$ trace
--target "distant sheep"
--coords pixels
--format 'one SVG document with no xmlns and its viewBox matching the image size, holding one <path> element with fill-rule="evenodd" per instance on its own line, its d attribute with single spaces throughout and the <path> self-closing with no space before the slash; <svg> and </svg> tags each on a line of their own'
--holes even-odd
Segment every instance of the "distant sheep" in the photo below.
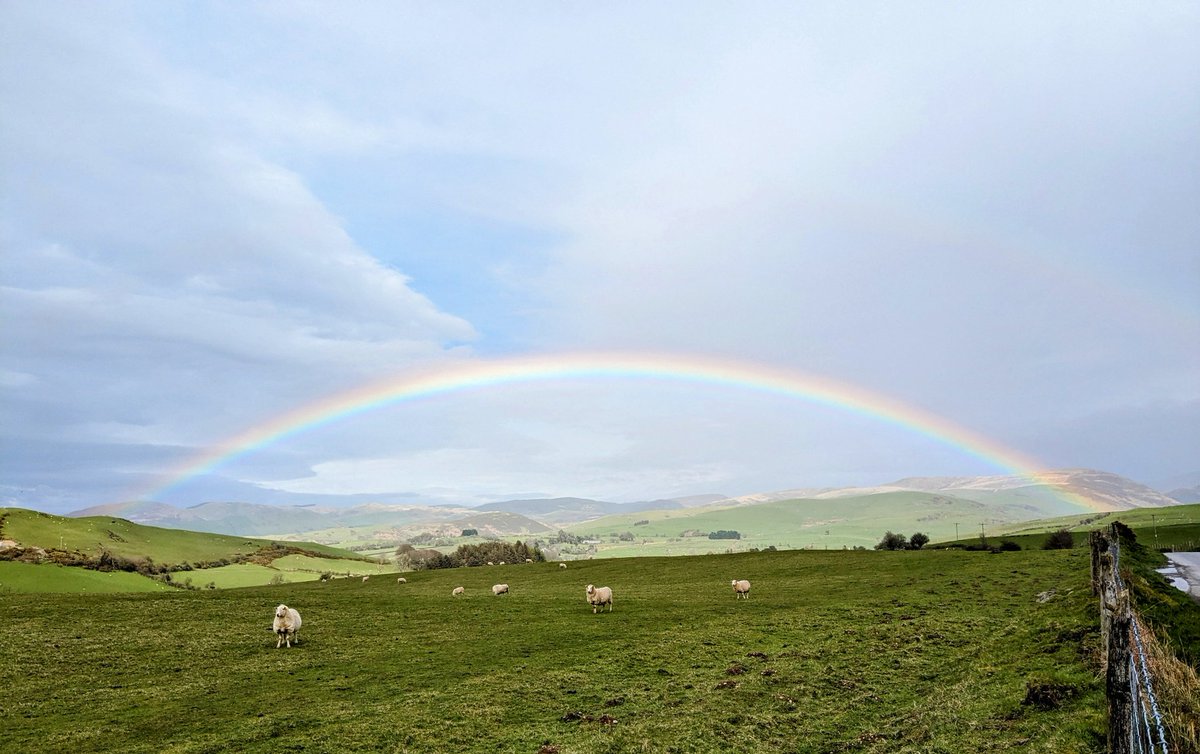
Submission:
<svg viewBox="0 0 1200 754">
<path fill-rule="evenodd" d="M 298 644 L 298 632 L 301 626 L 301 617 L 297 610 L 290 608 L 284 604 L 279 604 L 276 609 L 272 627 L 277 636 L 277 649 L 285 643 L 289 649 L 294 639 Z"/>
<path fill-rule="evenodd" d="M 362 578 L 362 582 L 364 583 L 368 581 L 369 579 L 369 575 L 364 575 Z"/>
<path fill-rule="evenodd" d="M 490 561 L 486 563 L 489 566 L 493 566 L 494 564 L 494 563 Z"/>
<path fill-rule="evenodd" d="M 407 583 L 407 581 L 405 577 L 400 577 L 396 580 L 398 584 L 402 584 Z"/>
<path fill-rule="evenodd" d="M 456 597 L 465 594 L 465 589 L 461 586 L 457 586 L 452 591 L 452 597 Z"/>
<path fill-rule="evenodd" d="M 492 591 L 495 596 L 498 596 L 502 594 L 507 594 L 509 591 L 509 584 L 497 584 L 492 587 Z"/>
<path fill-rule="evenodd" d="M 563 562 L 560 562 L 559 565 L 560 569 L 564 569 L 567 568 L 567 564 Z"/>
<path fill-rule="evenodd" d="M 589 584 L 586 588 L 587 601 L 593 606 L 593 612 L 594 614 L 607 603 L 610 613 L 613 608 L 613 596 L 612 589 L 608 587 L 599 587 Z"/>
<path fill-rule="evenodd" d="M 528 563 L 532 563 L 534 562 L 531 558 L 527 558 L 525 561 L 528 565 Z"/>
<path fill-rule="evenodd" d="M 743 597 L 748 600 L 751 587 L 749 580 L 732 580 L 731 582 L 735 595 L 735 599 Z"/>
<path fill-rule="evenodd" d="M 505 561 L 501 561 L 497 564 L 501 566 L 506 565 L 506 563 Z"/>
</svg>

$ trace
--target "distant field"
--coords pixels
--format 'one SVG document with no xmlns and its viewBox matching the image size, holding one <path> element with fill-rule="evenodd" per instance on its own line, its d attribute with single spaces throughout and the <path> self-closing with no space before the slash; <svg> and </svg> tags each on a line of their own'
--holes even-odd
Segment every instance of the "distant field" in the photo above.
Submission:
<svg viewBox="0 0 1200 754">
<path fill-rule="evenodd" d="M 1050 496 L 1019 495 L 1015 493 L 992 493 L 988 505 L 946 494 L 903 491 L 843 498 L 790 500 L 748 506 L 644 512 L 607 517 L 567 527 L 570 533 L 601 539 L 594 552 L 595 557 L 619 557 L 629 555 L 649 555 L 717 553 L 769 547 L 819 550 L 874 546 L 888 529 L 909 536 L 919 530 L 934 539 L 953 539 L 956 521 L 962 530 L 978 529 L 980 522 L 991 528 L 1069 509 L 1070 505 Z M 683 537 L 688 530 L 705 533 L 722 530 L 737 531 L 742 537 L 737 540 L 709 540 L 705 537 Z M 634 542 L 613 541 L 621 533 L 633 534 Z"/>
<path fill-rule="evenodd" d="M 134 573 L 115 572 L 105 573 L 79 568 L 71 568 L 54 565 L 35 565 L 26 563 L 0 561 L 0 593 L 7 592 L 32 593 L 37 592 L 60 593 L 89 593 L 158 592 L 172 590 L 169 586 Z"/>
<path fill-rule="evenodd" d="M 1088 532 L 1108 527 L 1113 521 L 1119 521 L 1134 530 L 1139 542 L 1154 549 L 1172 549 L 1180 551 L 1200 551 L 1200 503 L 1159 508 L 1144 508 L 1100 513 L 1096 512 L 1037 520 L 997 527 L 994 532 L 989 532 L 989 537 L 998 542 L 1003 539 L 1010 539 L 1025 547 L 1040 547 L 1048 533 L 1065 528 L 1074 533 L 1076 542 L 1081 544 L 1087 540 Z M 959 540 L 964 543 L 977 542 L 978 537 Z"/>
<path fill-rule="evenodd" d="M 8 749 L 84 752 L 353 751 L 408 752 L 603 752 L 948 752 L 1009 750 L 1066 753 L 1101 752 L 1105 703 L 1096 676 L 1096 616 L 1088 585 L 1088 559 L 1083 552 L 791 552 L 680 558 L 608 559 L 568 564 L 534 564 L 408 573 L 405 586 L 383 579 L 296 583 L 249 589 L 106 596 L 0 594 L 0 682 L 7 693 L 0 717 Z M 298 648 L 277 650 L 267 626 L 279 601 L 299 608 L 305 620 Z M 615 611 L 593 616 L 582 592 L 588 582 L 615 588 Z M 1029 684 L 1058 688 L 1062 700 L 1047 708 L 1023 703 Z M 754 583 L 750 601 L 734 601 L 731 578 L 748 578 Z M 511 595 L 493 598 L 488 588 L 499 579 L 511 584 Z M 458 584 L 466 587 L 466 597 L 449 597 Z M 1045 604 L 1036 595 L 1056 590 Z"/>
<path fill-rule="evenodd" d="M 155 562 L 168 563 L 213 561 L 252 553 L 269 544 L 270 540 L 189 531 L 141 525 L 120 518 L 100 517 L 71 518 L 14 508 L 0 508 L 0 537 L 19 541 L 25 545 L 74 551 L 97 556 L 103 551 L 127 558 L 151 557 Z M 337 557 L 353 557 L 352 553 L 324 545 L 312 543 L 289 542 L 309 550 Z"/>
</svg>

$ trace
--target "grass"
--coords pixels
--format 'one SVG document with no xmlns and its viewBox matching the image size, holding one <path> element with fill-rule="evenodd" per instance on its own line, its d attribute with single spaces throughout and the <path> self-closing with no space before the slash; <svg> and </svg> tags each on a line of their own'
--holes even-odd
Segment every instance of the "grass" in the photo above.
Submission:
<svg viewBox="0 0 1200 754">
<path fill-rule="evenodd" d="M 40 593 L 71 593 L 88 594 L 138 592 L 159 592 L 171 589 L 166 585 L 135 573 L 115 572 L 106 573 L 79 568 L 61 566 L 50 564 L 37 565 L 20 562 L 0 561 L 0 592 Z"/>
<path fill-rule="evenodd" d="M 100 517 L 70 518 L 16 508 L 0 508 L 0 538 L 13 539 L 24 545 L 75 552 L 96 556 L 105 551 L 122 557 L 142 559 L 149 558 L 158 563 L 206 562 L 252 554 L 271 542 L 266 540 L 140 525 L 120 518 Z M 344 550 L 314 543 L 288 542 L 304 549 L 333 557 L 352 558 L 354 554 Z"/>
<path fill-rule="evenodd" d="M 101 596 L 0 594 L 0 682 L 6 690 L 0 728 L 11 750 L 170 752 L 380 751 L 385 752 L 959 752 L 963 751 L 1096 752 L 1102 751 L 1104 702 L 1095 667 L 1097 634 L 1086 552 L 789 552 L 674 558 L 608 559 L 570 564 L 532 564 L 410 573 L 405 586 L 386 579 L 302 583 L 250 589 Z M 273 606 L 281 601 L 300 609 L 305 621 L 298 647 L 276 650 L 269 627 Z M 615 611 L 594 616 L 583 600 L 587 582 L 614 587 Z M 735 601 L 728 582 L 747 577 L 755 584 L 749 601 Z M 511 585 L 511 595 L 495 598 L 489 587 L 500 580 Z M 1042 604 L 1034 597 L 1053 588 L 1056 596 Z M 466 597 L 449 597 L 456 585 L 466 586 Z"/>
<path fill-rule="evenodd" d="M 845 498 L 789 500 L 745 506 L 651 511 L 611 516 L 566 527 L 573 533 L 602 539 L 594 554 L 600 557 L 718 553 L 773 546 L 790 549 L 841 549 L 845 547 L 874 547 L 887 529 L 908 535 L 920 530 L 934 539 L 952 538 L 956 520 L 969 529 L 984 520 L 990 528 L 1069 508 L 1062 500 L 1015 496 L 999 497 L 987 504 L 942 493 L 899 491 Z M 710 540 L 706 537 L 681 537 L 687 529 L 706 533 L 723 529 L 740 532 L 741 540 Z M 635 542 L 622 542 L 613 538 L 624 531 L 634 535 Z"/>
</svg>

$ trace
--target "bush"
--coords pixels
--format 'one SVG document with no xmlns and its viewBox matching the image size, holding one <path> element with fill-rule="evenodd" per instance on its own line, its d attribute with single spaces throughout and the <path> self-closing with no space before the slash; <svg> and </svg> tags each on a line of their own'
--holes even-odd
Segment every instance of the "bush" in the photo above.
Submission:
<svg viewBox="0 0 1200 754">
<path fill-rule="evenodd" d="M 1042 546 L 1043 550 L 1070 549 L 1074 547 L 1074 539 L 1072 533 L 1068 530 L 1062 529 L 1053 532 L 1047 537 Z"/>
<path fill-rule="evenodd" d="M 741 536 L 739 532 L 735 530 L 718 530 L 707 535 L 710 540 L 725 539 L 741 540 Z"/>
<path fill-rule="evenodd" d="M 882 539 L 875 547 L 876 550 L 903 550 L 907 548 L 907 541 L 904 535 L 887 531 Z"/>
<path fill-rule="evenodd" d="M 929 542 L 929 537 L 925 534 L 921 532 L 916 532 L 908 539 L 908 548 L 914 550 L 919 550 L 923 548 L 923 546 Z"/>
<path fill-rule="evenodd" d="M 999 551 L 1019 551 L 1022 549 L 1019 543 L 1011 540 L 1002 540 L 999 546 Z"/>
<path fill-rule="evenodd" d="M 478 536 L 478 530 L 473 528 L 468 529 L 463 529 L 460 536 L 465 537 Z"/>
<path fill-rule="evenodd" d="M 635 535 L 631 532 L 627 531 L 619 534 L 617 538 L 621 541 L 634 541 Z"/>
</svg>

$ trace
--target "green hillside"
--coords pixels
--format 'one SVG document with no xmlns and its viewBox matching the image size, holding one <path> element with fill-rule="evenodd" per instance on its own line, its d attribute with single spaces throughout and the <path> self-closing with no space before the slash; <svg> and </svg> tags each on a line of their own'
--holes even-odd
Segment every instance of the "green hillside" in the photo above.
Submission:
<svg viewBox="0 0 1200 754">
<path fill-rule="evenodd" d="M 650 511 L 603 518 L 569 527 L 570 533 L 600 541 L 589 554 L 618 557 L 639 554 L 689 554 L 774 546 L 783 549 L 840 549 L 844 547 L 873 547 L 887 529 L 908 534 L 921 530 L 932 538 L 954 539 L 956 521 L 961 531 L 978 531 L 981 522 L 989 529 L 1071 507 L 1057 499 L 992 493 L 987 503 L 940 493 L 899 491 L 868 495 L 823 499 L 800 499 L 731 507 L 711 507 L 682 510 Z M 709 539 L 706 534 L 719 531 L 737 531 L 741 539 Z M 621 534 L 633 535 L 632 541 L 619 539 Z"/>
<path fill-rule="evenodd" d="M 17 546 L 0 549 L 0 592 L 62 592 L 79 593 L 169 590 L 168 581 L 179 586 L 224 588 L 266 584 L 275 581 L 315 580 L 327 572 L 360 576 L 390 572 L 395 567 L 364 561 L 351 552 L 319 544 L 299 542 L 281 548 L 271 541 L 140 525 L 119 518 L 101 517 L 67 518 L 22 509 L 4 508 L 0 510 L 0 540 L 15 541 Z"/>
<path fill-rule="evenodd" d="M 1182 551 L 1200 551 L 1200 504 L 1182 504 L 1177 506 L 1145 508 L 1106 512 L 1090 512 L 1073 515 L 1039 519 L 997 527 L 989 533 L 989 537 L 1010 539 L 1024 546 L 1039 546 L 1048 533 L 1062 529 L 1076 533 L 1076 541 L 1084 541 L 1088 532 L 1109 526 L 1114 521 L 1119 521 L 1134 530 L 1140 542 L 1154 549 L 1172 549 Z"/>
<path fill-rule="evenodd" d="M 0 727 L 10 749 L 191 753 L 220 751 L 525 752 L 944 752 L 1013 750 L 1078 754 L 1102 750 L 1105 705 L 1098 676 L 1095 604 L 1088 588 L 1088 559 L 1083 552 L 810 552 L 788 551 L 682 558 L 604 559 L 558 567 L 555 563 L 411 573 L 403 586 L 391 579 L 351 580 L 156 595 L 70 596 L 0 594 L 0 677 L 8 702 L 0 707 Z M 277 650 L 269 627 L 274 604 L 298 607 L 305 621 L 297 648 Z M 593 615 L 583 597 L 588 582 L 614 588 L 614 611 Z M 747 577 L 754 584 L 750 600 L 735 600 L 728 582 Z M 488 589 L 501 572 L 512 593 L 497 599 Z M 1038 689 L 1053 689 L 1052 702 L 1028 703 Z M 461 584 L 466 596 L 449 596 Z"/>
<path fill-rule="evenodd" d="M 164 528 L 137 524 L 120 518 L 100 517 L 69 518 L 18 508 L 0 508 L 0 539 L 15 540 L 23 545 L 99 556 L 104 551 L 126 558 L 150 558 L 159 563 L 210 561 L 250 554 L 271 543 L 267 540 Z M 306 542 L 294 544 L 310 551 L 335 557 L 354 557 L 352 553 L 324 545 Z"/>
</svg>

